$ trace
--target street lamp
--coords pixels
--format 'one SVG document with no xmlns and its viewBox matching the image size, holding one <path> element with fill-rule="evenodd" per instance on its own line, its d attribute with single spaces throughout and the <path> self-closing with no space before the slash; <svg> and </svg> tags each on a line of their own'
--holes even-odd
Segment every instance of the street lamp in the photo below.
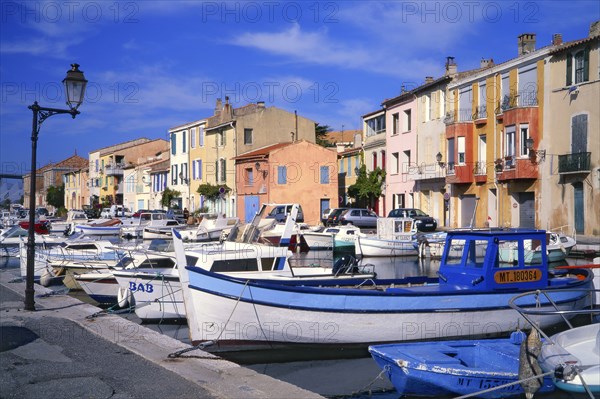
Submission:
<svg viewBox="0 0 600 399">
<path fill-rule="evenodd" d="M 87 82 L 78 64 L 71 64 L 71 70 L 67 71 L 67 75 L 63 80 L 69 110 L 41 107 L 36 100 L 32 106 L 27 107 L 33 111 L 32 134 L 31 136 L 32 146 L 30 185 L 29 218 L 27 250 L 26 280 L 25 297 L 24 305 L 26 310 L 35 311 L 34 290 L 35 234 L 34 226 L 35 224 L 35 214 L 36 174 L 36 162 L 37 141 L 40 128 L 42 123 L 48 118 L 56 114 L 70 114 L 74 119 L 79 112 L 78 108 L 83 101 Z"/>
</svg>

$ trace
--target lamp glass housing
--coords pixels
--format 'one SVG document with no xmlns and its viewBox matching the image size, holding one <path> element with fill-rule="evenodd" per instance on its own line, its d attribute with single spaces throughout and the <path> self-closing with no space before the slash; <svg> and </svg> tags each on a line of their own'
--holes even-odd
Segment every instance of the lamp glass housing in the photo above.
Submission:
<svg viewBox="0 0 600 399">
<path fill-rule="evenodd" d="M 82 103 L 83 102 L 86 88 L 88 82 L 85 78 L 83 72 L 79 70 L 79 64 L 71 64 L 72 70 L 67 71 L 67 75 L 63 81 L 64 86 L 67 99 L 67 104 L 71 110 L 77 110 Z"/>
</svg>

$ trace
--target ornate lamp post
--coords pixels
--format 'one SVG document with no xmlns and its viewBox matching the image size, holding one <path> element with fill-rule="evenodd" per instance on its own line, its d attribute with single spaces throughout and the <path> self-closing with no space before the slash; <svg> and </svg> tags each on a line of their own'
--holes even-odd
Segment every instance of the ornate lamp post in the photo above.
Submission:
<svg viewBox="0 0 600 399">
<path fill-rule="evenodd" d="M 36 100 L 29 108 L 33 111 L 32 134 L 31 138 L 32 144 L 32 150 L 30 184 L 29 219 L 27 250 L 26 281 L 25 298 L 25 310 L 35 311 L 34 290 L 35 234 L 34 226 L 35 224 L 35 208 L 36 204 L 35 200 L 36 190 L 36 156 L 38 135 L 41 125 L 47 118 L 56 114 L 70 114 L 74 119 L 79 112 L 78 108 L 83 101 L 87 82 L 78 64 L 71 64 L 71 70 L 67 71 L 67 75 L 63 81 L 65 88 L 68 110 L 41 107 Z"/>
</svg>

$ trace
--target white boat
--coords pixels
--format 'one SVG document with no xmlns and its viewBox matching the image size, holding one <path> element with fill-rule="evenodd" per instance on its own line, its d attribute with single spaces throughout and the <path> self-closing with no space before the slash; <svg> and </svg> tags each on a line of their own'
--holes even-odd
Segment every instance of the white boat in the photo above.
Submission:
<svg viewBox="0 0 600 399">
<path fill-rule="evenodd" d="M 355 242 L 355 249 L 356 255 L 379 257 L 383 256 L 387 257 L 394 256 L 410 256 L 418 254 L 417 230 L 413 219 L 409 218 L 378 218 L 377 223 L 377 234 L 372 235 L 362 234 L 358 235 Z"/>
<path fill-rule="evenodd" d="M 0 234 L 0 256 L 15 257 L 20 256 L 20 243 L 28 243 L 28 231 L 17 224 L 3 230 Z M 40 234 L 34 233 L 34 239 L 36 248 L 46 248 L 58 245 L 67 239 L 64 235 L 44 234 Z"/>
<path fill-rule="evenodd" d="M 509 301 L 509 305 L 530 323 L 534 317 L 554 317 L 559 314 L 568 325 L 568 329 L 550 336 L 546 335 L 541 326 L 533 323 L 533 326 L 544 339 L 540 344 L 541 350 L 535 359 L 543 372 L 553 374 L 553 380 L 556 387 L 564 391 L 575 393 L 585 393 L 591 398 L 597 397 L 600 392 L 600 309 L 597 302 L 588 309 L 560 309 L 559 305 L 555 304 L 552 309 L 526 308 L 521 304 L 530 297 L 542 298 L 552 295 L 555 290 L 539 290 L 531 293 L 526 293 L 516 296 Z M 575 315 L 584 315 L 593 317 L 591 324 L 575 327 L 568 320 Z M 599 286 L 589 288 L 571 289 L 573 293 L 581 292 L 593 298 L 597 298 L 600 291 Z M 579 269 L 575 266 L 568 266 L 563 268 L 568 270 L 592 270 L 597 278 L 599 274 L 597 265 L 584 265 Z"/>
<path fill-rule="evenodd" d="M 544 233 L 507 231 L 503 232 L 481 232 L 449 233 L 447 240 L 464 240 L 464 254 L 460 261 L 442 258 L 438 279 L 429 279 L 419 285 L 409 279 L 388 280 L 344 288 L 342 282 L 304 282 L 259 281 L 214 273 L 192 265 L 184 266 L 187 254 L 174 242 L 192 343 L 217 340 L 223 345 L 232 344 L 257 345 L 263 348 L 294 344 L 315 345 L 365 345 L 371 343 L 462 337 L 474 337 L 504 334 L 524 325 L 525 321 L 507 304 L 516 293 L 551 287 L 550 298 L 535 298 L 520 302 L 523 307 L 545 309 L 557 303 L 559 309 L 580 309 L 589 305 L 590 299 L 586 293 L 572 293 L 572 289 L 589 290 L 593 278 L 588 270 L 569 271 L 565 274 L 548 274 L 547 261 L 536 267 L 526 266 L 521 262 L 501 268 L 497 267 L 498 240 L 521 240 L 542 237 Z M 485 258 L 477 258 L 470 249 L 475 241 L 487 241 Z M 560 315 L 549 318 L 534 319 L 544 327 L 560 321 Z"/>
<path fill-rule="evenodd" d="M 75 231 L 79 231 L 86 235 L 95 236 L 119 236 L 121 228 L 121 221 L 118 219 L 101 219 L 85 224 L 75 224 Z"/>
<path fill-rule="evenodd" d="M 219 240 L 222 236 L 227 234 L 232 227 L 239 223 L 239 218 L 235 217 L 225 217 L 220 214 L 213 214 L 209 215 L 204 215 L 198 226 L 185 229 L 179 230 L 182 236 L 185 241 L 212 241 Z"/>
<path fill-rule="evenodd" d="M 322 231 L 305 231 L 301 233 L 310 250 L 326 249 L 330 250 L 334 248 L 349 247 L 354 248 L 356 237 L 361 233 L 360 228 L 350 225 L 338 225 L 324 228 Z"/>
<path fill-rule="evenodd" d="M 125 218 L 121 219 L 122 224 L 121 229 L 121 236 L 128 238 L 140 238 L 143 236 L 143 232 L 144 228 L 148 226 L 152 226 L 154 224 L 159 225 L 163 222 L 156 222 L 167 219 L 166 213 L 162 212 L 142 212 L 139 217 Z"/>
<path fill-rule="evenodd" d="M 58 245 L 45 249 L 37 249 L 35 253 L 34 268 L 34 279 L 38 280 L 47 273 L 47 278 L 53 278 L 62 275 L 66 276 L 65 284 L 69 286 L 73 273 L 80 272 L 87 272 L 93 269 L 106 269 L 110 266 L 113 266 L 119 259 L 119 254 L 115 249 L 113 243 L 107 240 L 100 240 L 87 236 L 81 235 L 74 238 L 64 240 Z M 27 249 L 24 241 L 20 246 L 21 258 L 20 260 L 21 276 L 26 277 L 27 261 Z M 69 288 L 80 288 L 76 283 Z"/>
<path fill-rule="evenodd" d="M 68 234 L 73 227 L 78 224 L 86 224 L 90 221 L 87 216 L 83 210 L 69 210 L 67 214 L 67 219 L 63 220 L 58 219 L 50 221 L 50 232 L 59 234 L 60 233 Z"/>
<path fill-rule="evenodd" d="M 148 225 L 143 228 L 142 236 L 144 240 L 160 239 L 164 239 L 168 240 L 172 239 L 172 229 L 185 229 L 186 225 L 180 224 L 177 220 L 173 219 L 164 219 L 160 220 L 157 220 Z"/>
<path fill-rule="evenodd" d="M 160 252 L 150 251 L 144 251 L 132 250 L 123 255 L 119 262 L 114 265 L 107 268 L 93 268 L 87 272 L 81 268 L 73 273 L 73 278 L 86 293 L 91 298 L 102 305 L 113 305 L 118 304 L 119 307 L 125 307 L 133 304 L 131 292 L 126 284 L 121 288 L 117 279 L 114 273 L 136 273 L 139 271 L 150 270 L 156 274 L 167 273 L 172 270 L 175 264 L 174 255 Z M 84 265 L 90 265 L 89 262 L 80 262 Z"/>
<path fill-rule="evenodd" d="M 538 359 L 543 371 L 555 371 L 555 376 L 558 372 L 561 378 L 555 377 L 554 382 L 559 389 L 570 392 L 584 393 L 588 391 L 596 394 L 600 393 L 600 323 L 596 322 L 592 324 L 574 328 L 555 334 L 543 343 L 541 353 Z"/>
</svg>

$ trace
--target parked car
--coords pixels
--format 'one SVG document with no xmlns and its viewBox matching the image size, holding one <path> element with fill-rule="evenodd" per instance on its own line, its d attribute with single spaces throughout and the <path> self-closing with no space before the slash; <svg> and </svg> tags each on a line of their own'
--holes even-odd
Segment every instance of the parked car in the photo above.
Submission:
<svg viewBox="0 0 600 399">
<path fill-rule="evenodd" d="M 292 204 L 285 204 L 283 205 L 278 205 L 274 207 L 266 217 L 267 218 L 273 218 L 277 220 L 277 222 L 285 222 L 288 214 L 290 213 L 292 208 Z M 303 207 L 299 206 L 296 222 L 302 223 L 304 220 L 302 208 Z"/>
<path fill-rule="evenodd" d="M 339 218 L 342 225 L 351 224 L 358 227 L 365 228 L 377 228 L 377 219 L 378 217 L 376 213 L 370 210 L 360 208 L 362 209 L 349 209 L 342 213 Z"/>
<path fill-rule="evenodd" d="M 415 222 L 418 231 L 427 232 L 435 231 L 437 227 L 437 223 L 436 220 L 425 213 L 421 210 L 416 208 L 399 208 L 393 210 L 389 212 L 388 217 L 405 217 L 412 218 Z"/>
<path fill-rule="evenodd" d="M 321 221 L 325 226 L 328 218 L 335 208 L 326 208 L 322 213 L 321 217 Z"/>
<path fill-rule="evenodd" d="M 326 220 L 325 225 L 327 226 L 338 225 L 339 223 L 339 218 L 343 212 L 349 209 L 350 208 L 335 208 L 330 211 L 330 212 Z"/>
</svg>

